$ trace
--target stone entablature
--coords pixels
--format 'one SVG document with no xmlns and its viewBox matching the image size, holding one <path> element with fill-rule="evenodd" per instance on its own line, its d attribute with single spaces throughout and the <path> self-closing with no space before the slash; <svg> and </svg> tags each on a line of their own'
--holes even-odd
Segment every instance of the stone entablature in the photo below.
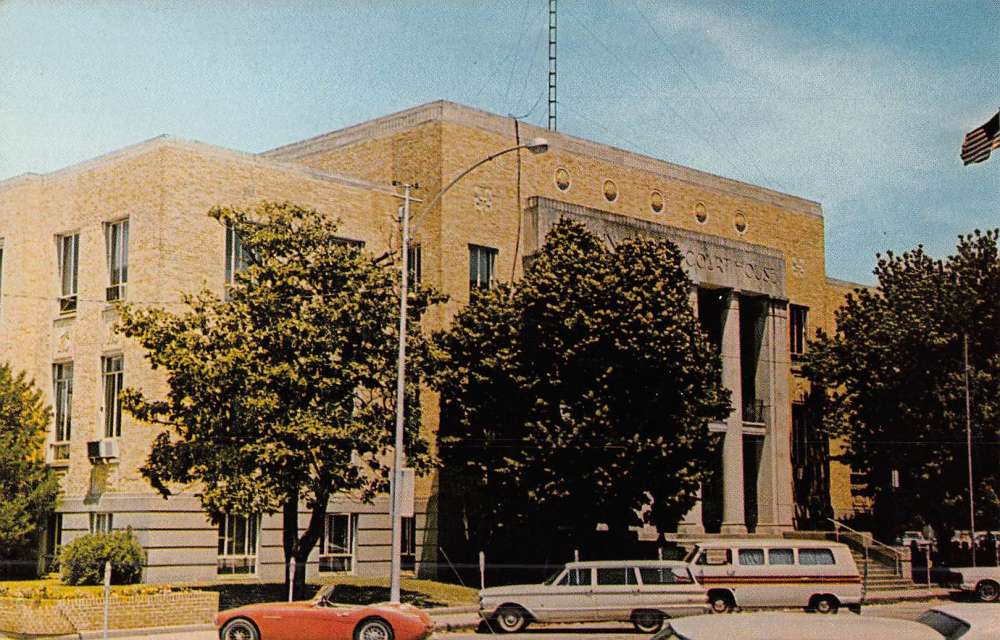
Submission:
<svg viewBox="0 0 1000 640">
<path fill-rule="evenodd" d="M 785 262 L 781 253 L 766 247 L 680 229 L 591 208 L 535 196 L 529 200 L 524 229 L 525 255 L 531 255 L 542 246 L 546 234 L 561 217 L 582 222 L 599 237 L 613 245 L 632 237 L 660 238 L 670 240 L 679 247 L 684 258 L 684 266 L 690 278 L 700 286 L 726 288 L 742 293 L 766 296 L 777 300 L 787 300 L 785 289 Z"/>
</svg>

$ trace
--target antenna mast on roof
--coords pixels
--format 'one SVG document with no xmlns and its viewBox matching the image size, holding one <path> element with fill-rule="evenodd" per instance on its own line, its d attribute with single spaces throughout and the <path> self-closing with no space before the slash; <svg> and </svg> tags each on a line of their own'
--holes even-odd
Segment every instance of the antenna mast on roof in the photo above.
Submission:
<svg viewBox="0 0 1000 640">
<path fill-rule="evenodd" d="M 556 38 L 557 28 L 557 23 L 556 10 L 557 0 L 549 0 L 549 32 L 548 55 L 549 60 L 548 81 L 548 130 L 553 131 L 557 130 L 556 110 L 557 106 L 557 62 L 556 58 L 557 50 L 557 42 Z"/>
</svg>

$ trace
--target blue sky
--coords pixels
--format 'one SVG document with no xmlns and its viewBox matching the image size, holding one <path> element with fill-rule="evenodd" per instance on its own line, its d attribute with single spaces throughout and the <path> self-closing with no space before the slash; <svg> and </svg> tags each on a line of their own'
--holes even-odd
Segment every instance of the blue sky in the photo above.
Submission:
<svg viewBox="0 0 1000 640">
<path fill-rule="evenodd" d="M 986 120 L 1000 107 L 1000 3 L 915 0 L 894 2 L 712 2 L 559 0 L 559 130 L 815 200 L 823 204 L 827 230 L 828 274 L 868 283 L 876 251 L 904 250 L 922 242 L 934 256 L 948 255 L 959 233 L 1000 225 L 1000 158 L 964 168 L 957 156 L 963 134 Z M 259 151 L 436 99 L 443 98 L 545 125 L 547 0 L 314 2 L 114 0 L 108 1 L 9 0 L 0 4 L 0 179 L 29 171 L 46 172 L 164 133 L 247 151 Z"/>
</svg>

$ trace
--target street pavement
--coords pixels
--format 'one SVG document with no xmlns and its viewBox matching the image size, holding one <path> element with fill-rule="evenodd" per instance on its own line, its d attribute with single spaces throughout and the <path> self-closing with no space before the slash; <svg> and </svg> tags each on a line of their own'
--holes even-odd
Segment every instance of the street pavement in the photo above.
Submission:
<svg viewBox="0 0 1000 640">
<path fill-rule="evenodd" d="M 569 640 L 576 638 L 599 640 L 635 640 L 641 636 L 635 633 L 630 625 L 611 623 L 603 624 L 589 623 L 585 624 L 542 626 L 532 626 L 524 633 L 505 637 L 520 640 Z M 879 605 L 867 605 L 861 615 L 899 618 L 904 619 L 914 619 L 925 610 L 937 604 L 952 601 L 939 599 L 927 601 L 907 602 Z M 197 631 L 154 633 L 147 633 L 135 635 L 111 635 L 116 640 L 218 640 L 217 632 L 211 629 Z M 436 632 L 434 637 L 445 640 L 483 640 L 493 634 L 480 633 L 470 630 Z M 88 633 L 88 638 L 101 638 L 100 634 L 92 635 Z M 844 611 L 836 615 L 855 615 Z"/>
</svg>

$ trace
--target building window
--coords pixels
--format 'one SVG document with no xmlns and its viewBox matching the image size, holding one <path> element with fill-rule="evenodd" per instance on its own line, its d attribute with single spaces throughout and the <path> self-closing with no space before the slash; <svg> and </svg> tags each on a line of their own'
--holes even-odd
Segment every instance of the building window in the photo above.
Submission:
<svg viewBox="0 0 1000 640">
<path fill-rule="evenodd" d="M 470 290 L 488 290 L 494 283 L 496 259 L 499 250 L 491 248 L 475 245 L 469 245 L 470 263 Z"/>
<path fill-rule="evenodd" d="M 72 417 L 73 369 L 72 363 L 55 363 L 53 367 L 54 399 L 54 410 L 55 420 L 53 438 L 53 460 L 66 460 L 69 456 L 69 449 L 68 444 L 71 438 Z"/>
<path fill-rule="evenodd" d="M 422 266 L 422 253 L 420 244 L 411 244 L 408 248 L 408 253 L 407 257 L 408 265 L 408 287 L 415 288 L 421 282 Z"/>
<path fill-rule="evenodd" d="M 110 533 L 113 529 L 113 513 L 100 513 L 92 512 L 90 515 L 89 533 L 96 534 Z"/>
<path fill-rule="evenodd" d="M 2 292 L 3 270 L 3 260 L 4 246 L 4 242 L 3 238 L 0 238 L 0 307 L 2 307 Z"/>
<path fill-rule="evenodd" d="M 59 269 L 61 285 L 60 306 L 60 312 L 67 313 L 75 311 L 77 307 L 78 280 L 79 234 L 58 236 L 59 256 Z"/>
<path fill-rule="evenodd" d="M 327 514 L 324 535 L 320 542 L 319 571 L 324 572 L 351 572 L 353 568 L 353 559 L 357 529 L 357 514 Z"/>
<path fill-rule="evenodd" d="M 109 273 L 109 285 L 106 290 L 106 301 L 112 301 L 125 299 L 125 288 L 128 278 L 128 249 L 129 223 L 128 219 L 107 224 L 106 229 L 107 258 Z"/>
<path fill-rule="evenodd" d="M 121 436 L 121 423 L 122 413 L 120 393 L 123 386 L 123 359 L 122 355 L 102 357 L 104 404 L 104 438 L 116 438 Z"/>
<path fill-rule="evenodd" d="M 225 274 L 225 281 L 227 286 L 234 284 L 235 274 L 245 270 L 248 265 L 246 253 L 243 247 L 241 236 L 238 230 L 230 224 L 226 226 L 226 251 Z"/>
<path fill-rule="evenodd" d="M 260 522 L 258 515 L 226 515 L 220 520 L 219 527 L 217 573 L 221 575 L 248 574 L 256 573 L 259 528 Z"/>
<path fill-rule="evenodd" d="M 62 543 L 63 521 L 63 514 L 59 513 L 53 513 L 48 516 L 46 530 L 44 568 L 45 572 L 51 572 L 56 568 L 59 553 Z"/>
<path fill-rule="evenodd" d="M 416 559 L 416 534 L 415 517 L 401 517 L 401 569 L 405 571 L 414 571 Z"/>
<path fill-rule="evenodd" d="M 789 323 L 790 341 L 789 350 L 791 355 L 795 356 L 804 354 L 806 346 L 808 308 L 803 306 L 793 304 L 789 306 Z"/>
</svg>

